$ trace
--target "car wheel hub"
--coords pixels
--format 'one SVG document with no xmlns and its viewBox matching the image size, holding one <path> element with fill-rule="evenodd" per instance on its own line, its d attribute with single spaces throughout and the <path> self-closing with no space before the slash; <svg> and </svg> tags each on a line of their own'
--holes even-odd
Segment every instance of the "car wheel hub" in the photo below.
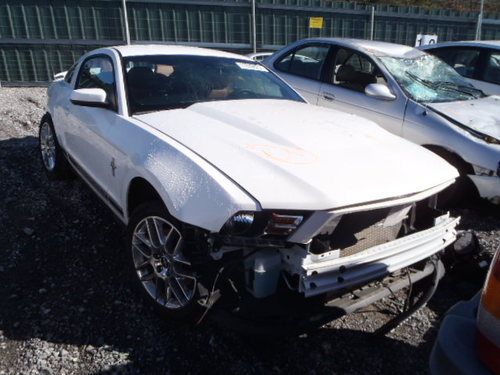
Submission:
<svg viewBox="0 0 500 375">
<path fill-rule="evenodd" d="M 134 231 L 132 241 L 132 255 L 136 273 L 148 294 L 159 304 L 169 309 L 177 309 L 187 306 L 194 298 L 196 287 L 196 279 L 192 270 L 190 262 L 186 260 L 182 251 L 184 242 L 180 231 L 171 223 L 161 217 L 151 216 L 145 218 L 139 222 Z"/>
<path fill-rule="evenodd" d="M 52 129 L 49 124 L 45 122 L 42 124 L 40 134 L 40 149 L 42 157 L 43 162 L 46 169 L 50 171 L 54 170 L 56 162 L 56 150 L 55 137 L 53 133 Z"/>
</svg>

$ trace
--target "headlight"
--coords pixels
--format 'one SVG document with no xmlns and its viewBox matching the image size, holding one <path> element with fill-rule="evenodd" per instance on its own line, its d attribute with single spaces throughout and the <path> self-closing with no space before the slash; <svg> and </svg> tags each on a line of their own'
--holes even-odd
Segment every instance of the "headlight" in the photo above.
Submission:
<svg viewBox="0 0 500 375">
<path fill-rule="evenodd" d="M 491 144 L 500 145 L 500 140 L 499 140 L 494 137 L 488 135 L 484 135 L 483 140 L 487 143 Z"/>
<path fill-rule="evenodd" d="M 265 229 L 265 234 L 285 236 L 283 235 L 288 235 L 296 230 L 303 220 L 303 216 L 299 215 L 289 215 L 279 214 L 273 213 L 271 216 Z"/>
<path fill-rule="evenodd" d="M 258 212 L 239 212 L 229 219 L 224 225 L 221 231 L 222 234 L 240 236 L 260 236 L 264 235 L 281 236 L 287 236 L 296 230 L 303 221 L 304 215 L 284 214 L 273 213 L 268 211 L 260 211 Z"/>
<path fill-rule="evenodd" d="M 473 165 L 473 167 L 475 175 L 482 176 L 494 176 L 496 172 L 497 177 L 498 176 L 500 176 L 500 161 L 497 166 L 497 167 L 496 171 L 491 169 L 485 168 L 475 165 Z"/>
<path fill-rule="evenodd" d="M 237 235 L 241 235 L 250 230 L 255 219 L 255 214 L 252 212 L 240 212 L 231 217 L 226 223 L 223 227 L 222 232 L 228 234 Z"/>
</svg>

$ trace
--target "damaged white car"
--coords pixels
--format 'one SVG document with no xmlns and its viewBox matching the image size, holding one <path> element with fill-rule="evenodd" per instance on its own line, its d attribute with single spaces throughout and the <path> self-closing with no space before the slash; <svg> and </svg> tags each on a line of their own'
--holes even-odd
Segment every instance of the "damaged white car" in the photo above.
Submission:
<svg viewBox="0 0 500 375">
<path fill-rule="evenodd" d="M 49 88 L 48 113 L 42 118 L 40 129 L 40 149 L 44 167 L 50 178 L 64 178 L 72 168 L 127 226 L 130 267 L 137 284 L 151 302 L 167 315 L 204 317 L 207 312 L 246 327 L 268 325 L 277 328 L 293 322 L 296 328 L 304 324 L 319 324 L 366 305 L 410 285 L 422 295 L 401 316 L 406 316 L 431 297 L 443 272 L 438 254 L 455 240 L 458 219 L 436 209 L 436 194 L 454 182 L 458 171 L 431 152 L 391 134 L 369 121 L 349 114 L 309 105 L 275 74 L 248 58 L 223 52 L 179 46 L 136 46 L 107 47 L 85 54 L 62 79 L 54 81 Z"/>
</svg>

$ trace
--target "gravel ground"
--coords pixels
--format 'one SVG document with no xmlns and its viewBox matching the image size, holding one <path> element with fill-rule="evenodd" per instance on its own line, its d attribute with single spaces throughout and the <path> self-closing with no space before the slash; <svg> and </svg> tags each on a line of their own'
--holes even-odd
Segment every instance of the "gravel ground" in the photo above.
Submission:
<svg viewBox="0 0 500 375">
<path fill-rule="evenodd" d="M 311 373 L 316 374 L 348 373 L 352 374 L 427 373 L 429 354 L 443 313 L 459 300 L 471 297 L 482 285 L 485 273 L 473 272 L 448 273 L 430 303 L 386 336 L 376 336 L 371 333 L 391 316 L 389 312 L 399 301 L 390 300 L 333 322 L 310 334 L 267 342 L 253 342 L 209 323 L 197 328 L 160 319 L 152 310 L 139 302 L 131 290 L 122 243 L 123 229 L 92 193 L 78 180 L 66 182 L 49 182 L 43 173 L 38 157 L 36 136 L 38 122 L 44 112 L 45 88 L 0 88 L 0 97 L 0 265 L 0 374 L 160 373 L 165 374 L 188 374 L 214 372 L 249 374 Z M 484 249 L 491 253 L 500 246 L 500 216 L 495 208 L 456 211 L 463 216 L 462 228 L 475 231 Z"/>
</svg>

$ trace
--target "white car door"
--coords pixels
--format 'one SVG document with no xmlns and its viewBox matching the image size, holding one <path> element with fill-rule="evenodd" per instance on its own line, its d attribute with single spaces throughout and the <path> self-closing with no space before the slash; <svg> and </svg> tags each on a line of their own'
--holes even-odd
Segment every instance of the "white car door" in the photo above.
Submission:
<svg viewBox="0 0 500 375">
<path fill-rule="evenodd" d="M 48 104 L 59 142 L 66 151 L 70 150 L 66 143 L 66 137 L 68 130 L 68 114 L 70 101 L 70 97 L 77 72 L 78 61 L 68 70 L 63 80 L 53 81 L 48 88 L 48 94 L 49 100 Z"/>
<path fill-rule="evenodd" d="M 116 86 L 117 71 L 116 64 L 112 57 L 104 54 L 90 56 L 82 62 L 76 81 L 75 89 L 94 88 L 102 88 L 106 93 L 109 107 L 105 108 L 95 107 L 81 104 L 70 103 L 68 113 L 68 130 L 66 134 L 66 141 L 71 160 L 74 165 L 85 180 L 101 195 L 106 199 L 114 209 L 120 213 L 122 209 L 119 205 L 121 192 L 120 183 L 123 177 L 123 168 L 118 167 L 124 165 L 125 155 L 120 149 L 120 140 L 123 136 L 123 130 L 124 118 L 119 115 L 118 100 Z"/>
<path fill-rule="evenodd" d="M 318 95 L 321 85 L 320 79 L 322 68 L 330 49 L 330 45 L 313 43 L 311 44 L 302 45 L 296 49 L 290 51 L 275 62 L 273 67 L 283 79 L 293 87 L 311 104 L 317 104 Z"/>
<path fill-rule="evenodd" d="M 386 86 L 391 91 L 389 82 L 375 62 L 369 57 L 353 50 L 341 47 L 337 49 L 331 60 L 331 66 L 325 66 L 325 82 L 321 85 L 318 105 L 331 108 L 358 115 L 374 121 L 387 130 L 401 136 L 407 98 L 400 92 L 392 97 L 383 99 L 379 97 L 368 96 L 365 92 L 366 86 L 370 84 L 378 84 Z"/>
</svg>

